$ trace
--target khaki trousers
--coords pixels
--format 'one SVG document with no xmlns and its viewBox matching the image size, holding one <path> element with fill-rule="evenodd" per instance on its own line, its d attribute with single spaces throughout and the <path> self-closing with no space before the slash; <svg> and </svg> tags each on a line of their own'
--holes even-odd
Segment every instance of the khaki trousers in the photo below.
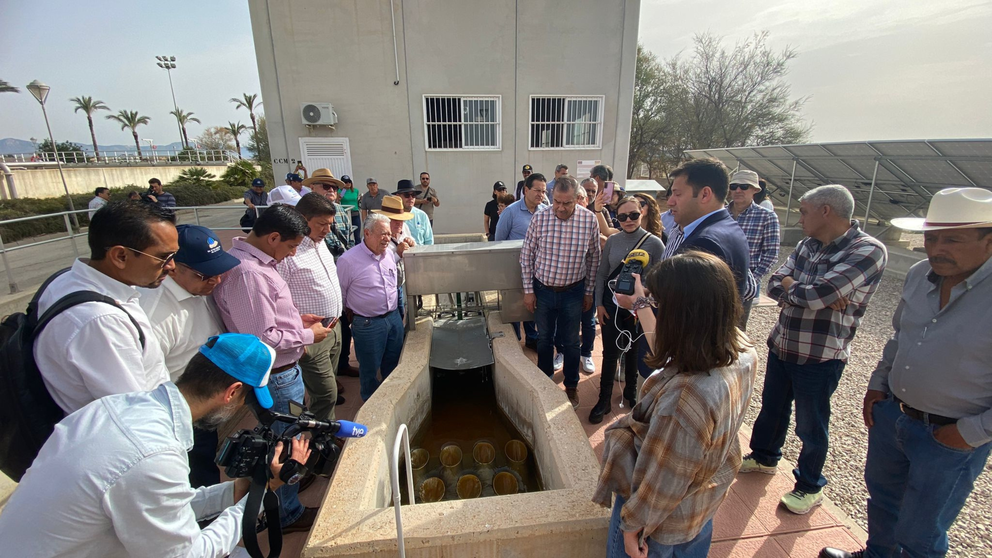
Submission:
<svg viewBox="0 0 992 558">
<path fill-rule="evenodd" d="M 302 372 L 302 377 L 306 390 L 310 397 L 310 409 L 318 420 L 326 421 L 335 419 L 334 409 L 338 395 L 336 373 L 342 349 L 341 344 L 341 326 L 339 322 L 321 342 L 307 346 L 299 362 Z"/>
</svg>

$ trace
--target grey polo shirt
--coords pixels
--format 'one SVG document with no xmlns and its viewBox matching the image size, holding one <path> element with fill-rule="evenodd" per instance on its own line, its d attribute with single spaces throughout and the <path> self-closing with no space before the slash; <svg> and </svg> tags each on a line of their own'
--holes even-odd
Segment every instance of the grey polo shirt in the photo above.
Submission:
<svg viewBox="0 0 992 558">
<path fill-rule="evenodd" d="M 359 200 L 359 209 L 362 210 L 368 211 L 381 209 L 384 198 L 386 196 L 386 192 L 381 188 L 379 188 L 376 196 L 372 196 L 368 191 L 362 194 Z"/>
<path fill-rule="evenodd" d="M 940 309 L 940 277 L 933 273 L 928 261 L 922 261 L 913 266 L 907 275 L 901 299 L 893 317 L 894 335 L 885 346 L 882 358 L 870 379 L 869 389 L 890 392 L 911 407 L 925 412 L 958 419 L 957 426 L 964 440 L 975 448 L 992 440 L 992 316 L 992 258 L 967 279 L 952 289 L 948 303 Z"/>
</svg>

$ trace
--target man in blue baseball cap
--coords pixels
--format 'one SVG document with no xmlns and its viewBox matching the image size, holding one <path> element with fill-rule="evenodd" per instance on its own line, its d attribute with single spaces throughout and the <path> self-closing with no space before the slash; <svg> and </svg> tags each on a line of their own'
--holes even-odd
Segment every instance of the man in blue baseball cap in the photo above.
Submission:
<svg viewBox="0 0 992 558">
<path fill-rule="evenodd" d="M 292 187 L 301 197 L 312 191 L 310 188 L 304 185 L 304 178 L 294 172 L 292 173 L 287 173 L 286 178 L 286 184 Z"/>
<path fill-rule="evenodd" d="M 192 359 L 177 383 L 168 382 L 151 391 L 107 396 L 80 409 L 59 424 L 11 496 L 0 518 L 0 540 L 4 540 L 4 553 L 19 556 L 149 556 L 153 555 L 222 556 L 233 552 L 241 537 L 242 521 L 250 480 L 245 478 L 193 490 L 185 474 L 186 452 L 193 444 L 193 425 L 212 430 L 233 416 L 242 405 L 255 402 L 264 407 L 273 405 L 267 385 L 276 352 L 251 334 L 224 334 L 210 338 Z M 304 464 L 310 455 L 307 440 L 293 440 L 289 458 Z M 269 464 L 272 472 L 271 489 L 279 487 L 282 466 L 277 457 Z M 196 521 L 217 516 L 202 531 Z M 276 457 L 282 453 L 282 442 L 275 446 Z"/>
<path fill-rule="evenodd" d="M 224 251 L 216 234 L 206 227 L 180 224 L 177 228 L 179 249 L 175 257 L 176 267 L 157 289 L 140 289 L 139 304 L 148 316 L 152 330 L 165 356 L 165 362 L 171 381 L 177 381 L 190 361 L 207 339 L 226 331 L 210 294 L 221 281 L 222 275 L 240 263 L 238 259 Z M 218 441 L 216 433 L 198 430 L 194 431 L 194 448 L 190 455 L 190 482 L 194 487 L 214 485 L 220 482 L 219 472 L 214 462 Z"/>
<path fill-rule="evenodd" d="M 247 207 L 245 213 L 240 220 L 240 224 L 246 233 L 250 231 L 253 226 L 259 211 L 258 207 L 264 207 L 268 205 L 268 195 L 265 189 L 265 184 L 264 180 L 260 178 L 255 178 L 251 184 L 251 189 L 246 191 L 244 195 L 244 203 Z"/>
</svg>

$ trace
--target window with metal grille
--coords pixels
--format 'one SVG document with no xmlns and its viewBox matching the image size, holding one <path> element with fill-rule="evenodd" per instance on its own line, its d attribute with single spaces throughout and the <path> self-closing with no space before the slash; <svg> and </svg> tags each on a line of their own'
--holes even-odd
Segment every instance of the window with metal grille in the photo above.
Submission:
<svg viewBox="0 0 992 558">
<path fill-rule="evenodd" d="M 500 150 L 500 96 L 424 96 L 424 114 L 426 146 L 428 150 Z"/>
<path fill-rule="evenodd" d="M 562 149 L 595 148 L 601 147 L 602 119 L 602 110 L 603 96 L 588 97 L 540 96 L 530 96 L 530 149 Z"/>
</svg>

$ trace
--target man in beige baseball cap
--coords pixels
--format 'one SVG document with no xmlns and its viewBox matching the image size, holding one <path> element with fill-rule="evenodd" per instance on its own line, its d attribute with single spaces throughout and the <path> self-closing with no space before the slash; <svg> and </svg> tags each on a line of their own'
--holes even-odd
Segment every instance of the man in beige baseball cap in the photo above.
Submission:
<svg viewBox="0 0 992 558">
<path fill-rule="evenodd" d="M 820 558 L 845 558 L 865 556 L 943 556 L 949 553 L 947 532 L 963 506 L 992 449 L 992 315 L 992 192 L 982 188 L 947 188 L 934 195 L 925 218 L 893 218 L 892 224 L 902 229 L 923 232 L 927 259 L 914 265 L 907 274 L 902 296 L 893 318 L 894 331 L 870 380 L 862 411 L 869 434 L 865 478 L 869 494 L 867 549 L 855 552 L 824 548 Z"/>
</svg>

